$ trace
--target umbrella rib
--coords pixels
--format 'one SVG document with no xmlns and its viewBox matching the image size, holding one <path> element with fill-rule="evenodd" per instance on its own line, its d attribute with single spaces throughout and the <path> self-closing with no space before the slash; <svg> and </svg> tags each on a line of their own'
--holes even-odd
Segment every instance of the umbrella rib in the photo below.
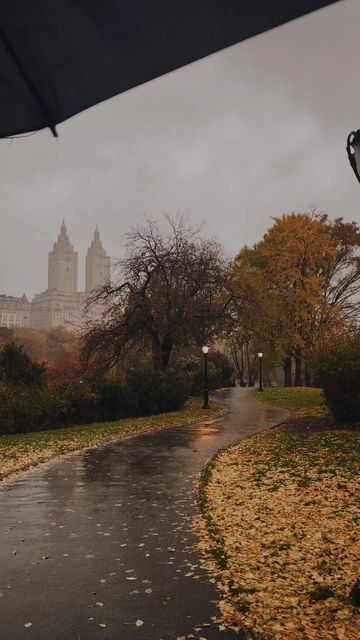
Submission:
<svg viewBox="0 0 360 640">
<path fill-rule="evenodd" d="M 9 40 L 4 31 L 0 28 L 0 35 L 8 52 L 16 65 L 24 81 L 37 102 L 43 114 L 54 137 L 58 137 L 58 134 L 56 130 L 56 122 L 51 113 L 51 110 L 44 100 L 29 76 L 20 59 L 14 50 Z"/>
</svg>

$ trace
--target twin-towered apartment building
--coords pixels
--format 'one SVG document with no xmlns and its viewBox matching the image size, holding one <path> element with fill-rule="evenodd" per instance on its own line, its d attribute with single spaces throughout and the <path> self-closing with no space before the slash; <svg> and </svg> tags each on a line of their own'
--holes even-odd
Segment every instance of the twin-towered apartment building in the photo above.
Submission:
<svg viewBox="0 0 360 640">
<path fill-rule="evenodd" d="M 86 303 L 91 292 L 110 280 L 111 270 L 111 261 L 102 245 L 99 232 L 96 227 L 93 239 L 86 255 L 85 276 L 85 291 L 78 291 L 78 255 L 70 241 L 64 220 L 57 239 L 48 255 L 48 287 L 46 291 L 36 294 L 30 303 L 25 296 L 18 298 L 11 296 L 0 295 L 0 327 L 30 327 L 44 332 L 60 326 L 72 331 L 80 329 L 89 321 L 100 319 L 103 309 L 100 304 L 86 311 Z"/>
</svg>

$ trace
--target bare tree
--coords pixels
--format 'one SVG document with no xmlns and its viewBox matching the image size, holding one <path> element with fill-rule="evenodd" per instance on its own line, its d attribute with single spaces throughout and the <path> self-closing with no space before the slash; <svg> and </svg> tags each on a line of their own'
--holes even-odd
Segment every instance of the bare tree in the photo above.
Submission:
<svg viewBox="0 0 360 640">
<path fill-rule="evenodd" d="M 167 218 L 167 231 L 163 232 L 157 223 L 147 220 L 144 226 L 134 228 L 127 236 L 125 257 L 119 264 L 119 282 L 108 284 L 96 292 L 89 304 L 95 304 L 101 301 L 107 309 L 101 322 L 89 329 L 84 337 L 82 353 L 88 363 L 106 369 L 124 361 L 132 353 L 150 357 L 154 367 L 163 369 L 168 366 L 173 348 L 180 345 L 194 344 L 200 340 L 199 319 L 205 308 L 207 317 L 206 332 L 207 339 L 215 338 L 221 331 L 224 316 L 218 310 L 226 306 L 223 294 L 227 265 L 220 246 L 215 241 L 201 239 L 198 228 L 191 228 L 184 217 L 178 215 L 175 219 Z"/>
</svg>

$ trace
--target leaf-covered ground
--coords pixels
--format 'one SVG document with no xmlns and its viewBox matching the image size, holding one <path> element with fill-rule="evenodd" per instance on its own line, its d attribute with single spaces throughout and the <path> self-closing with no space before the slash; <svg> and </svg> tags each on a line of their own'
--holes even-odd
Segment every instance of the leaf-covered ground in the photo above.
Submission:
<svg viewBox="0 0 360 640">
<path fill-rule="evenodd" d="M 141 434 L 166 428 L 189 423 L 221 413 L 223 409 L 223 405 L 217 402 L 212 401 L 210 410 L 206 411 L 202 410 L 202 400 L 198 398 L 191 398 L 182 410 L 148 417 L 126 419 L 113 422 L 97 423 L 47 431 L 35 432 L 23 434 L 0 436 L 0 480 L 36 465 L 66 453 L 98 445 L 107 442 L 116 441 Z"/>
<path fill-rule="evenodd" d="M 360 515 L 359 481 L 360 471 L 360 435 L 359 431 L 337 430 L 322 406 L 311 401 L 308 408 L 302 399 L 297 403 L 293 396 L 290 402 L 278 402 L 293 408 L 293 417 L 282 427 L 247 438 L 218 456 L 208 467 L 203 476 L 203 498 L 204 516 L 199 524 L 201 535 L 200 547 L 207 556 L 207 563 L 221 592 L 220 618 L 234 629 L 252 629 L 250 637 L 283 640 L 358 640 L 360 636 L 360 610 L 350 603 L 349 594 L 355 579 L 359 577 L 360 543 L 359 533 Z"/>
</svg>

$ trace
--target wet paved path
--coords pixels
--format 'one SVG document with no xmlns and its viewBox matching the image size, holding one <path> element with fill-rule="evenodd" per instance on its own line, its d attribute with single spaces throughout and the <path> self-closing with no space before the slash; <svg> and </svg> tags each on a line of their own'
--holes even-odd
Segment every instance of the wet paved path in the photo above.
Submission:
<svg viewBox="0 0 360 640">
<path fill-rule="evenodd" d="M 244 389 L 233 389 L 227 399 L 230 411 L 225 417 L 208 423 L 175 428 L 110 445 L 58 460 L 23 475 L 0 492 L 0 640 L 94 640 L 172 640 L 193 633 L 193 637 L 209 640 L 228 640 L 236 636 L 220 631 L 214 624 L 195 631 L 196 626 L 211 622 L 211 616 L 216 615 L 216 591 L 199 565 L 199 558 L 192 548 L 195 539 L 191 529 L 191 518 L 197 511 L 197 476 L 207 460 L 220 448 L 242 437 L 275 424 L 285 417 L 284 411 L 257 402 L 255 392 Z"/>
</svg>

